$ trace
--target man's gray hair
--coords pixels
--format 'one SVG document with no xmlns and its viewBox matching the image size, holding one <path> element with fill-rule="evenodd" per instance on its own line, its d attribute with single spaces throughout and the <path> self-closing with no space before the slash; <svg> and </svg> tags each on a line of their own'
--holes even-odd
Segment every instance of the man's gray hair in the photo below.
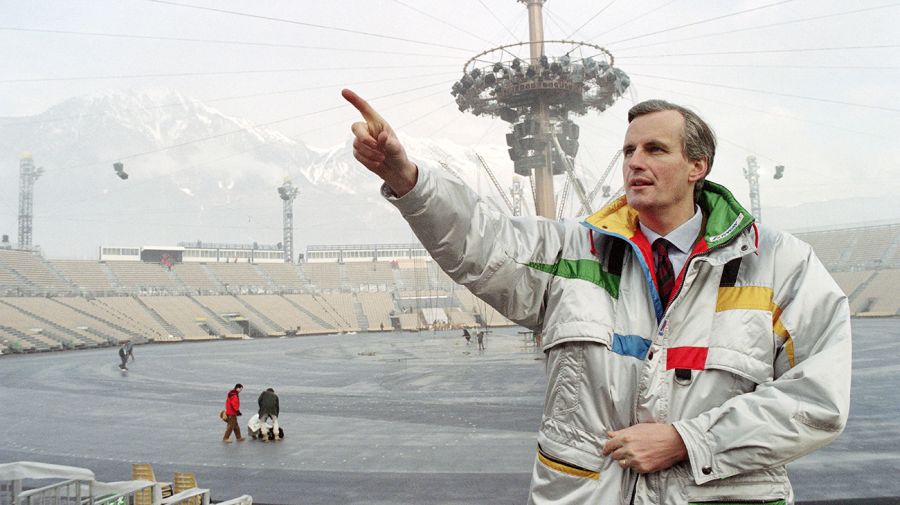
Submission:
<svg viewBox="0 0 900 505">
<path fill-rule="evenodd" d="M 707 170 L 703 177 L 695 184 L 694 193 L 694 201 L 697 202 L 704 185 L 706 177 L 712 168 L 716 147 L 716 138 L 713 131 L 706 122 L 690 109 L 662 100 L 654 99 L 641 102 L 633 106 L 628 113 L 628 123 L 632 122 L 635 118 L 652 113 L 671 110 L 679 112 L 684 119 L 684 128 L 682 134 L 682 152 L 689 161 L 707 160 Z"/>
</svg>

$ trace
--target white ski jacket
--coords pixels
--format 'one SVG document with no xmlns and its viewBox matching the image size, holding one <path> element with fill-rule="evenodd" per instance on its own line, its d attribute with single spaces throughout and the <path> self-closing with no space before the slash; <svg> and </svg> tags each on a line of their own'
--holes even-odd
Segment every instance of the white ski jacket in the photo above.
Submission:
<svg viewBox="0 0 900 505">
<path fill-rule="evenodd" d="M 848 304 L 845 297 L 808 245 L 789 235 L 754 224 L 753 219 L 724 188 L 708 181 L 699 202 L 705 218 L 704 231 L 675 286 L 669 306 L 664 312 L 656 289 L 651 250 L 637 223 L 637 213 L 621 198 L 582 222 L 503 216 L 452 175 L 420 167 L 416 188 L 398 199 L 385 187 L 382 193 L 399 209 L 425 247 L 447 274 L 514 322 L 543 333 L 548 382 L 529 499 L 535 505 L 593 504 L 682 505 L 697 503 L 794 503 L 785 464 L 831 442 L 842 432 L 849 410 L 851 339 Z M 644 422 L 673 424 L 687 447 L 690 459 L 649 475 L 623 469 L 611 457 L 601 455 L 607 432 Z"/>
</svg>

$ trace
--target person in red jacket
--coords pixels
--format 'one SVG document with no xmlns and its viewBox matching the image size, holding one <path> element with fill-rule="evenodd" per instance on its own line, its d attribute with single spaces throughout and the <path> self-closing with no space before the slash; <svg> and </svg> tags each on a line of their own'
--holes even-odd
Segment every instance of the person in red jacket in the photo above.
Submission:
<svg viewBox="0 0 900 505">
<path fill-rule="evenodd" d="M 238 442 L 245 441 L 241 434 L 240 427 L 237 421 L 237 416 L 241 416 L 239 394 L 243 388 L 242 384 L 238 383 L 228 393 L 225 405 L 225 409 L 227 426 L 223 438 L 223 442 L 231 442 L 230 436 L 233 431 Z"/>
</svg>

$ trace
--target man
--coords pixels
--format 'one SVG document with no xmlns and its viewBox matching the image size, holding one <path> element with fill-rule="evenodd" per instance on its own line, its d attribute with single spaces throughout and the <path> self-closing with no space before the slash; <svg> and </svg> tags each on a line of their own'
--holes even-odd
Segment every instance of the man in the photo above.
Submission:
<svg viewBox="0 0 900 505">
<path fill-rule="evenodd" d="M 262 392 L 258 399 L 258 403 L 259 409 L 258 414 L 261 427 L 260 430 L 263 441 L 273 440 L 279 438 L 279 426 L 278 422 L 279 408 L 279 401 L 278 397 L 275 393 L 273 388 L 269 388 Z M 271 439 L 269 433 L 266 427 L 267 419 L 272 419 L 272 426 Z"/>
<path fill-rule="evenodd" d="M 360 111 L 365 121 L 353 124 L 355 158 L 386 182 L 382 193 L 400 210 L 426 248 L 449 275 L 512 320 L 541 333 L 547 358 L 548 386 L 529 498 L 531 504 L 678 504 L 720 502 L 793 503 L 793 493 L 783 465 L 832 441 L 842 431 L 848 415 L 851 347 L 848 302 L 808 246 L 792 237 L 758 225 L 725 188 L 705 181 L 715 155 L 715 138 L 710 128 L 692 111 L 657 99 L 633 106 L 623 147 L 625 196 L 579 223 L 501 216 L 457 179 L 412 164 L 390 126 L 363 99 L 346 89 L 342 95 Z"/>
<path fill-rule="evenodd" d="M 119 366 L 120 370 L 127 370 L 126 366 L 129 358 L 134 362 L 133 347 L 130 341 L 124 341 L 118 350 L 118 354 L 120 358 L 121 362 Z"/>
<path fill-rule="evenodd" d="M 225 406 L 225 410 L 227 426 L 223 438 L 223 442 L 230 443 L 230 437 L 233 431 L 237 441 L 241 442 L 245 440 L 241 433 L 240 426 L 237 421 L 237 416 L 241 416 L 239 395 L 243 388 L 242 384 L 238 383 L 228 392 Z"/>
</svg>

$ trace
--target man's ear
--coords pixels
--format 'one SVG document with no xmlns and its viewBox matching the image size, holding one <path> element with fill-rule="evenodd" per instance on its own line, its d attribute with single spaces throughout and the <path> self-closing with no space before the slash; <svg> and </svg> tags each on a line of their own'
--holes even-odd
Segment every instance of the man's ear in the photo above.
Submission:
<svg viewBox="0 0 900 505">
<path fill-rule="evenodd" d="M 689 172 L 689 182 L 696 182 L 702 179 L 706 176 L 708 169 L 708 159 L 699 159 L 691 162 L 691 168 Z"/>
</svg>

